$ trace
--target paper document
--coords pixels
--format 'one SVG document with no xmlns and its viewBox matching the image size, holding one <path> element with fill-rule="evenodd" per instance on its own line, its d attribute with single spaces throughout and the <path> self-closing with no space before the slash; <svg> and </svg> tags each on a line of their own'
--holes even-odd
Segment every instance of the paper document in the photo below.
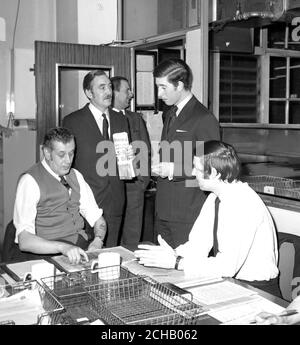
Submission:
<svg viewBox="0 0 300 345">
<path fill-rule="evenodd" d="M 59 272 L 55 272 L 55 268 L 53 265 L 42 259 L 43 260 L 34 260 L 16 263 L 6 265 L 9 271 L 9 275 L 11 273 L 12 278 L 14 279 L 18 278 L 18 280 L 22 280 L 24 279 L 26 274 L 31 274 L 31 279 L 40 280 L 40 278 L 42 278 L 56 274 L 61 273 Z"/>
<path fill-rule="evenodd" d="M 133 160 L 128 157 L 127 153 L 127 149 L 129 145 L 128 135 L 125 131 L 120 133 L 114 133 L 113 136 L 113 140 L 115 148 L 119 173 L 119 177 L 121 180 L 124 179 L 131 179 L 136 176 L 133 167 Z"/>
<path fill-rule="evenodd" d="M 30 290 L 26 289 L 11 296 L 5 297 L 0 299 L 0 322 L 10 321 L 14 321 L 15 325 L 23 325 L 36 324 L 38 320 L 39 315 L 45 312 L 42 303 L 39 293 L 38 289 Z"/>
<path fill-rule="evenodd" d="M 239 299 L 253 295 L 258 293 L 252 290 L 251 290 L 229 281 L 224 280 L 220 282 L 188 288 L 186 289 L 191 292 L 196 299 L 200 302 L 207 305 L 212 305 L 221 303 L 231 301 L 235 299 Z"/>
<path fill-rule="evenodd" d="M 184 281 L 176 283 L 176 285 L 182 288 L 191 288 L 197 286 L 213 283 L 218 282 L 224 281 L 225 280 L 221 277 L 198 277 L 196 278 L 186 278 Z"/>
<path fill-rule="evenodd" d="M 230 304 L 225 307 L 208 312 L 209 315 L 220 321 L 225 324 L 232 325 L 237 325 L 248 324 L 255 319 L 256 315 L 261 312 L 267 312 L 271 313 L 278 314 L 284 310 L 284 308 L 258 295 L 252 296 L 246 301 L 241 303 Z"/>
<path fill-rule="evenodd" d="M 71 264 L 66 256 L 62 255 L 54 256 L 50 259 L 57 267 L 65 272 L 72 272 L 84 270 L 89 269 L 91 268 L 91 264 L 93 260 L 97 260 L 99 253 L 106 252 L 116 252 L 120 254 L 121 258 L 121 265 L 123 262 L 127 262 L 133 259 L 134 257 L 133 253 L 125 248 L 118 246 L 119 247 L 107 248 L 98 250 L 90 252 L 88 251 L 86 252 L 88 256 L 89 260 L 88 262 L 82 262 L 78 264 Z"/>
<path fill-rule="evenodd" d="M 122 264 L 122 266 L 128 269 L 128 270 L 134 274 L 144 276 L 148 276 L 152 278 L 161 283 L 166 282 L 174 283 L 177 284 L 177 282 L 184 281 L 185 277 L 183 271 L 181 271 L 173 269 L 167 269 L 152 267 L 146 267 L 143 265 L 139 264 L 138 260 L 135 258 L 131 260 Z"/>
</svg>

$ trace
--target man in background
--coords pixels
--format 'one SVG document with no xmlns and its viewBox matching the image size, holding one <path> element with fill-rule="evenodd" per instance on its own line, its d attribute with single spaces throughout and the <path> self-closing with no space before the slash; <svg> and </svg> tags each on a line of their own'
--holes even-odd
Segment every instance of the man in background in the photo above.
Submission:
<svg viewBox="0 0 300 345">
<path fill-rule="evenodd" d="M 134 143 L 141 142 L 146 144 L 146 150 L 141 150 L 138 170 L 140 172 L 138 176 L 132 180 L 126 180 L 125 185 L 126 197 L 121 240 L 121 245 L 125 246 L 131 249 L 135 249 L 141 238 L 143 222 L 144 202 L 144 194 L 150 179 L 150 158 L 151 148 L 150 141 L 146 125 L 142 117 L 142 114 L 127 110 L 133 97 L 133 93 L 130 88 L 129 82 L 125 77 L 119 76 L 111 77 L 113 92 L 113 97 L 112 106 L 114 111 L 119 112 L 127 119 L 129 125 L 131 142 L 133 143 L 133 148 L 135 147 Z"/>
<path fill-rule="evenodd" d="M 60 253 L 68 257 L 71 263 L 78 263 L 82 256 L 87 262 L 88 258 L 84 250 L 90 250 L 101 249 L 106 232 L 106 223 L 102 215 L 103 211 L 97 205 L 91 190 L 81 174 L 75 169 L 71 169 L 75 148 L 74 135 L 67 129 L 58 127 L 50 130 L 46 133 L 43 143 L 43 160 L 33 166 L 20 178 L 17 188 L 13 221 L 16 228 L 15 242 L 19 244 L 20 250 L 37 254 L 55 254 Z M 90 243 L 86 232 L 83 217 L 87 220 L 90 226 L 94 227 L 94 240 Z"/>
<path fill-rule="evenodd" d="M 220 138 L 219 125 L 215 117 L 205 106 L 201 104 L 191 92 L 192 84 L 192 73 L 188 65 L 180 59 L 170 59 L 162 62 L 154 69 L 154 76 L 158 91 L 158 96 L 166 105 L 171 106 L 163 115 L 165 119 L 161 137 L 160 163 L 152 167 L 152 171 L 158 175 L 157 184 L 155 230 L 174 248 L 188 240 L 188 236 L 206 198 L 206 194 L 196 186 L 192 187 L 190 182 L 195 179 L 192 175 L 192 164 L 197 141 L 217 140 Z M 163 145 L 171 146 L 174 142 L 177 146 L 177 150 L 170 151 L 164 154 Z"/>
<path fill-rule="evenodd" d="M 97 144 L 112 141 L 114 133 L 129 132 L 127 121 L 125 117 L 109 108 L 111 104 L 112 94 L 111 81 L 103 70 L 95 70 L 90 72 L 84 77 L 83 84 L 83 90 L 89 101 L 84 107 L 66 116 L 63 120 L 63 126 L 67 127 L 74 133 L 77 147 L 74 162 L 74 167 L 81 172 L 93 191 L 98 206 L 103 209 L 105 219 L 107 223 L 107 236 L 105 240 L 105 247 L 111 247 L 119 245 L 120 230 L 124 208 L 125 198 L 124 182 L 119 177 L 115 152 L 108 152 L 110 163 L 114 165 L 113 173 L 101 174 L 97 173 L 97 163 L 107 152 L 97 152 Z"/>
</svg>

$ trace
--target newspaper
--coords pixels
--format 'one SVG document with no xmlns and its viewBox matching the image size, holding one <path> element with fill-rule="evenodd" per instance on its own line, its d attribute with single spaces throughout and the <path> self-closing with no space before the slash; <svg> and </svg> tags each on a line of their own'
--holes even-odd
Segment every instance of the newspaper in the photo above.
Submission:
<svg viewBox="0 0 300 345">
<path fill-rule="evenodd" d="M 113 136 L 113 140 L 115 148 L 117 159 L 118 169 L 119 173 L 119 177 L 121 180 L 134 178 L 136 176 L 135 173 L 133 166 L 133 159 L 129 158 L 127 152 L 127 151 L 129 144 L 128 135 L 125 131 L 120 133 L 114 133 Z"/>
</svg>

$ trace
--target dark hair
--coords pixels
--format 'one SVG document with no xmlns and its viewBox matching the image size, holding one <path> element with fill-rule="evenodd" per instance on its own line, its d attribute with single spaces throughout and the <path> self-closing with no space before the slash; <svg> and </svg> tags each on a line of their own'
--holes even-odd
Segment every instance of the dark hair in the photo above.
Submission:
<svg viewBox="0 0 300 345">
<path fill-rule="evenodd" d="M 176 88 L 178 86 L 178 82 L 181 81 L 184 85 L 184 89 L 191 90 L 193 79 L 192 71 L 188 65 L 184 61 L 180 59 L 172 58 L 173 59 L 164 60 L 154 68 L 153 74 L 155 78 L 167 77 L 169 82 L 173 84 Z"/>
<path fill-rule="evenodd" d="M 47 131 L 47 132 L 44 137 L 43 144 L 43 148 L 48 148 L 52 150 L 53 148 L 53 142 L 58 141 L 56 142 L 61 142 L 65 144 L 70 142 L 74 140 L 74 136 L 69 130 L 69 129 L 62 127 L 56 127 Z"/>
<path fill-rule="evenodd" d="M 129 83 L 128 79 L 122 76 L 115 76 L 111 78 L 110 78 L 112 85 L 113 92 L 114 91 L 120 91 L 121 82 L 122 80 L 128 82 L 129 85 Z"/>
<path fill-rule="evenodd" d="M 93 70 L 86 74 L 83 80 L 83 90 L 91 90 L 91 84 L 95 77 L 98 76 L 103 76 L 103 75 L 107 76 L 107 75 L 104 70 Z"/>
<path fill-rule="evenodd" d="M 210 174 L 212 167 L 216 169 L 217 173 L 221 174 L 221 180 L 231 182 L 239 178 L 241 168 L 239 159 L 236 152 L 232 146 L 226 143 L 219 141 L 208 141 L 204 143 L 204 174 Z"/>
</svg>

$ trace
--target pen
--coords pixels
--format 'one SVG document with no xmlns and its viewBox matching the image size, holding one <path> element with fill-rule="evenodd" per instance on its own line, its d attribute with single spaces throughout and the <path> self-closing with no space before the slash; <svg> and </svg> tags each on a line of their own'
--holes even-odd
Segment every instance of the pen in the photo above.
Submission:
<svg viewBox="0 0 300 345">
<path fill-rule="evenodd" d="M 289 316 L 293 315 L 298 314 L 298 310 L 292 309 L 287 309 L 289 310 L 285 310 L 279 314 L 276 315 L 272 315 L 266 318 L 267 319 L 268 319 L 274 316 L 278 316 L 281 317 L 285 316 Z M 251 324 L 256 324 L 257 322 L 258 321 L 254 320 L 249 323 Z"/>
</svg>

